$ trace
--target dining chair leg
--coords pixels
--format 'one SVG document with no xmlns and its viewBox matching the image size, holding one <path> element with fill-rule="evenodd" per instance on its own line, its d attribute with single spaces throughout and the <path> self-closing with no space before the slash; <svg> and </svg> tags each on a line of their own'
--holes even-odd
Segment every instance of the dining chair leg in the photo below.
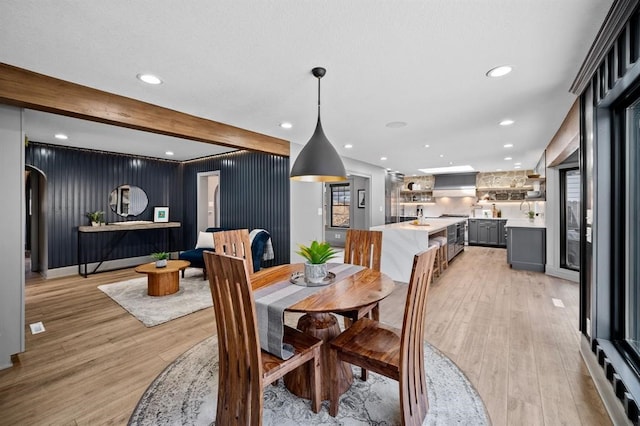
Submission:
<svg viewBox="0 0 640 426">
<path fill-rule="evenodd" d="M 339 391 L 338 386 L 337 370 L 338 360 L 337 351 L 329 348 L 329 367 L 331 371 L 329 371 L 329 414 L 333 417 L 337 416 L 338 410 Z"/>
<path fill-rule="evenodd" d="M 311 380 L 312 392 L 311 399 L 312 409 L 314 413 L 318 413 L 320 410 L 322 400 L 321 395 L 321 378 L 320 347 L 317 347 L 314 351 L 314 358 L 310 361 L 312 369 L 312 375 Z"/>
</svg>

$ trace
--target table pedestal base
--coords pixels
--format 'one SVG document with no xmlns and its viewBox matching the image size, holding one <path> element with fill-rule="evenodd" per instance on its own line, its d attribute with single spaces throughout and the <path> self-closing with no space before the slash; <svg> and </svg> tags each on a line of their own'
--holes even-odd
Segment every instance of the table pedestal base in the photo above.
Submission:
<svg viewBox="0 0 640 426">
<path fill-rule="evenodd" d="M 321 378 L 322 382 L 320 386 L 322 393 L 321 400 L 329 400 L 330 373 L 334 370 L 329 368 L 329 346 L 328 342 L 341 333 L 341 331 L 335 316 L 328 313 L 307 313 L 300 318 L 297 324 L 298 329 L 323 341 L 320 358 L 321 360 Z M 311 399 L 311 387 L 310 382 L 311 372 L 308 364 L 306 364 L 285 375 L 284 380 L 285 386 L 294 394 L 302 398 Z M 348 390 L 353 380 L 352 370 L 350 365 L 339 360 L 339 366 L 337 372 L 339 387 L 339 393 L 341 394 Z"/>
</svg>

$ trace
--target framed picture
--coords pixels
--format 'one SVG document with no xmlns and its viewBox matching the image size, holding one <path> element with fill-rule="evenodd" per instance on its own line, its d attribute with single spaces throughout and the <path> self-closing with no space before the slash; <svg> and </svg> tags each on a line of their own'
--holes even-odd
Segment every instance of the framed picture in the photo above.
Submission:
<svg viewBox="0 0 640 426">
<path fill-rule="evenodd" d="M 364 189 L 361 189 L 357 190 L 357 198 L 358 202 L 357 207 L 360 208 L 365 208 L 366 204 L 366 192 Z"/>
<path fill-rule="evenodd" d="M 169 208 L 167 207 L 154 207 L 154 222 L 168 222 L 169 220 Z"/>
</svg>

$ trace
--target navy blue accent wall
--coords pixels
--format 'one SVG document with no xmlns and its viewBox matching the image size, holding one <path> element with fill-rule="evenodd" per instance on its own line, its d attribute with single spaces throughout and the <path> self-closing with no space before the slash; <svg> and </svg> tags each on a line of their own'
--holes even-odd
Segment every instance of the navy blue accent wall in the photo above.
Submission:
<svg viewBox="0 0 640 426">
<path fill-rule="evenodd" d="M 50 269 L 73 265 L 77 265 L 77 226 L 90 224 L 86 212 L 99 210 L 104 211 L 106 223 L 126 220 L 111 211 L 107 202 L 110 192 L 119 185 L 128 184 L 138 186 L 146 192 L 149 202 L 145 212 L 130 220 L 153 220 L 154 206 L 169 206 L 170 221 L 183 222 L 181 164 L 174 161 L 165 161 L 128 155 L 43 144 L 31 142 L 26 150 L 25 164 L 32 166 L 44 173 L 46 180 L 46 214 L 48 245 L 48 265 Z M 129 233 L 110 255 L 110 259 L 140 256 L 166 248 L 167 231 L 152 230 L 135 233 Z M 108 241 L 121 233 L 101 233 L 88 235 L 83 251 L 90 262 L 101 259 L 101 248 L 109 245 Z M 181 246 L 182 234 L 181 230 L 172 230 L 173 248 Z"/>
<path fill-rule="evenodd" d="M 153 206 L 169 206 L 170 220 L 182 223 L 182 229 L 172 229 L 172 250 L 185 250 L 195 247 L 197 236 L 197 172 L 220 171 L 221 226 L 228 228 L 263 228 L 271 233 L 275 259 L 264 263 L 263 267 L 289 262 L 290 239 L 289 190 L 289 157 L 242 151 L 182 163 L 100 151 L 95 151 L 30 142 L 26 150 L 25 164 L 42 171 L 46 180 L 46 216 L 49 254 L 48 265 L 49 269 L 77 265 L 77 226 L 90 224 L 86 212 L 100 210 L 105 211 L 105 221 L 110 222 L 126 220 L 111 211 L 107 202 L 110 192 L 119 185 L 126 184 L 138 186 L 146 192 L 149 202 L 147 209 L 140 215 L 128 220 L 153 220 Z M 155 230 L 129 233 L 107 258 L 114 259 L 141 256 L 166 248 L 166 231 Z M 91 234 L 84 239 L 83 252 L 89 262 L 99 261 L 107 253 L 101 252 L 118 233 Z"/>
<path fill-rule="evenodd" d="M 195 247 L 198 233 L 197 224 L 197 173 L 219 171 L 220 181 L 220 219 L 222 227 L 229 228 L 265 229 L 271 234 L 275 257 L 274 261 L 262 262 L 263 267 L 286 263 L 290 261 L 290 217 L 289 158 L 270 154 L 242 151 L 237 151 L 200 160 L 183 163 L 184 195 L 184 204 L 185 210 L 183 227 L 186 250 Z"/>
</svg>

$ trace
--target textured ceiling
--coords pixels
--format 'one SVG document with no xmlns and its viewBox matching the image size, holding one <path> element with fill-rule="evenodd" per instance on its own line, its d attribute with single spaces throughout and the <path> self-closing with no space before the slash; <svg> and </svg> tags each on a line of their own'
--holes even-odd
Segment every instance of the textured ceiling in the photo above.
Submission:
<svg viewBox="0 0 640 426">
<path fill-rule="evenodd" d="M 303 145 L 315 128 L 317 86 L 309 70 L 318 65 L 328 69 L 322 81 L 322 119 L 326 135 L 342 155 L 409 174 L 419 173 L 419 168 L 469 164 L 479 171 L 513 168 L 515 162 L 532 169 L 576 98 L 567 91 L 612 3 L 608 0 L 551 0 L 307 1 L 172 1 L 168 0 L 60 1 L 11 0 L 0 3 L 0 62 L 288 140 Z M 172 146 L 176 159 L 202 156 L 203 144 L 168 138 L 156 144 L 154 135 L 137 144 L 124 144 L 124 151 L 158 157 L 158 144 Z M 104 134 L 95 140 L 84 130 L 80 140 L 70 133 L 70 138 L 88 148 L 111 149 Z M 509 63 L 514 71 L 503 78 L 489 79 L 484 75 L 490 68 Z M 145 71 L 162 77 L 163 85 L 147 86 L 134 77 Z M 52 127 L 36 130 L 45 134 L 68 131 L 43 118 Z M 26 125 L 29 138 L 36 141 L 35 130 L 27 116 Z M 386 122 L 406 121 L 407 127 L 388 128 Z M 506 117 L 515 120 L 514 126 L 502 127 L 497 124 Z M 291 130 L 281 129 L 278 124 L 283 121 L 294 123 Z"/>
</svg>

